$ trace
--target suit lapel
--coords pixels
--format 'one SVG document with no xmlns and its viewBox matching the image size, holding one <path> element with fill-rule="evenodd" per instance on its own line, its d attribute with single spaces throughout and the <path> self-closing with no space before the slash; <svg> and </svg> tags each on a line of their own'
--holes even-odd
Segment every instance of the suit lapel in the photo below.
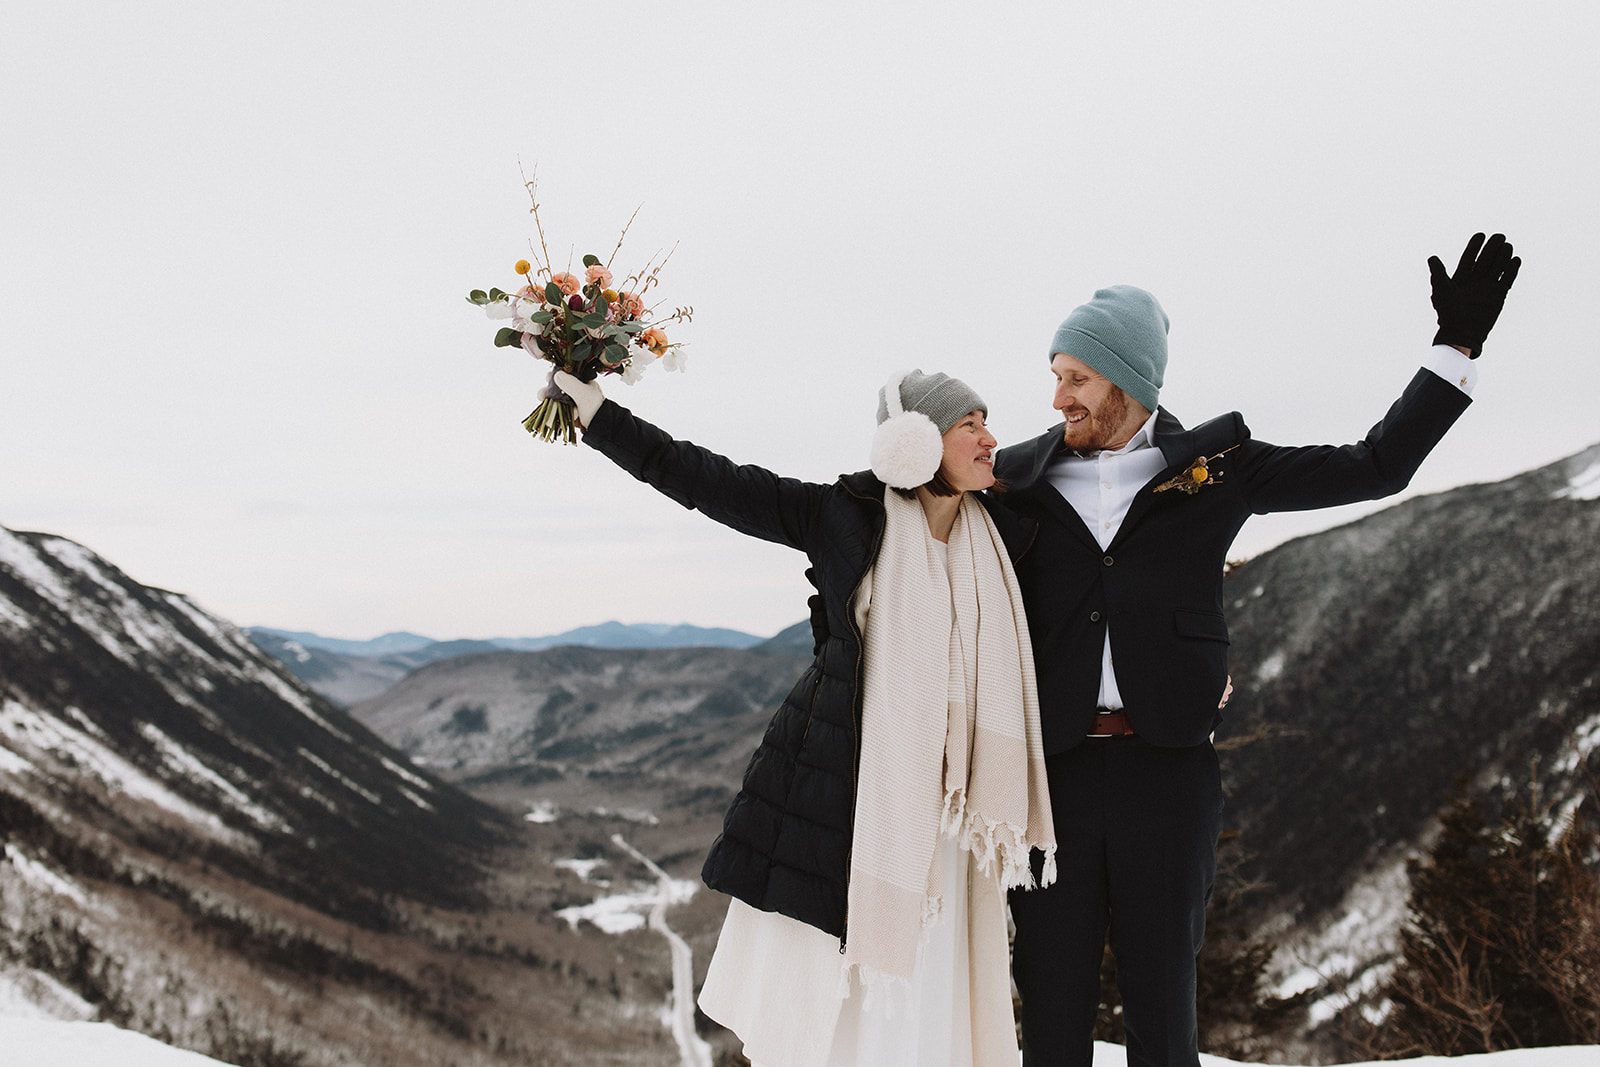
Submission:
<svg viewBox="0 0 1600 1067">
<path fill-rule="evenodd" d="M 1169 479 L 1195 459 L 1195 433 L 1184 429 L 1177 419 L 1163 408 L 1158 408 L 1157 417 L 1153 432 L 1155 444 L 1161 451 L 1165 465 L 1162 470 L 1147 482 L 1135 497 L 1109 548 L 1114 550 L 1156 502 L 1154 486 Z"/>
</svg>

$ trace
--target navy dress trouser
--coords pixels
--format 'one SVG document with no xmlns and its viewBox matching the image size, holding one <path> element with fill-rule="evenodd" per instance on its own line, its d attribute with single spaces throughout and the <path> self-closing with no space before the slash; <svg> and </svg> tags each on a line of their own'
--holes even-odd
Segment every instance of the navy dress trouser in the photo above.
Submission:
<svg viewBox="0 0 1600 1067">
<path fill-rule="evenodd" d="M 1195 959 L 1203 942 L 1205 910 L 1214 882 L 1222 806 L 1219 764 L 1210 743 L 1190 748 L 1160 748 L 1133 737 L 1091 738 L 1073 748 L 1046 758 L 1058 849 L 1056 882 L 1044 890 L 1012 890 L 1009 901 L 1016 929 L 1012 969 L 1022 1000 L 1022 1045 L 1024 1067 L 1089 1067 L 1092 1061 L 1092 1033 L 1100 997 L 1099 972 L 1107 931 L 1116 961 L 1129 1067 L 1198 1067 Z"/>
</svg>

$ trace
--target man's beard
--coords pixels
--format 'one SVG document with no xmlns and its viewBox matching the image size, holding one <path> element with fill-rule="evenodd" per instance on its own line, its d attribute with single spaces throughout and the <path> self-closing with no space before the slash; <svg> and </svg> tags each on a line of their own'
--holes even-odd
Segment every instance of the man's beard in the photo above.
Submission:
<svg viewBox="0 0 1600 1067">
<path fill-rule="evenodd" d="M 1114 388 L 1100 407 L 1090 414 L 1089 418 L 1075 425 L 1068 422 L 1064 435 L 1065 442 L 1069 448 L 1079 452 L 1091 452 L 1105 449 L 1110 443 L 1119 445 L 1127 443 L 1116 441 L 1116 436 L 1126 419 L 1129 411 L 1127 394 L 1119 388 Z"/>
</svg>

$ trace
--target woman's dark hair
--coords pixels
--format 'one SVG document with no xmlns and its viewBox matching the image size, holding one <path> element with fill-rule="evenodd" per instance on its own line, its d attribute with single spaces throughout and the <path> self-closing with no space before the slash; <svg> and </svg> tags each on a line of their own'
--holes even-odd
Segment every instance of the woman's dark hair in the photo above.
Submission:
<svg viewBox="0 0 1600 1067">
<path fill-rule="evenodd" d="M 962 491 L 955 488 L 944 478 L 941 467 L 923 487 L 936 497 L 945 497 L 958 496 Z M 915 499 L 915 489 L 895 488 L 895 492 L 908 499 Z M 990 489 L 998 494 L 1006 491 L 1006 484 L 997 478 Z"/>
</svg>

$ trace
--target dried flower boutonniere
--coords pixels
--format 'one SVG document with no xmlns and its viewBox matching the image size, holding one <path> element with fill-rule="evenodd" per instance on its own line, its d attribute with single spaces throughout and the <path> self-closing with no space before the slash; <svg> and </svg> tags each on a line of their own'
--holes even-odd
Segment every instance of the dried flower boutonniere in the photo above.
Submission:
<svg viewBox="0 0 1600 1067">
<path fill-rule="evenodd" d="M 1153 488 L 1154 493 L 1176 488 L 1191 496 L 1207 485 L 1220 483 L 1220 475 L 1209 468 L 1208 464 L 1238 447 L 1237 444 L 1211 457 L 1198 457 L 1184 472 Z"/>
</svg>

